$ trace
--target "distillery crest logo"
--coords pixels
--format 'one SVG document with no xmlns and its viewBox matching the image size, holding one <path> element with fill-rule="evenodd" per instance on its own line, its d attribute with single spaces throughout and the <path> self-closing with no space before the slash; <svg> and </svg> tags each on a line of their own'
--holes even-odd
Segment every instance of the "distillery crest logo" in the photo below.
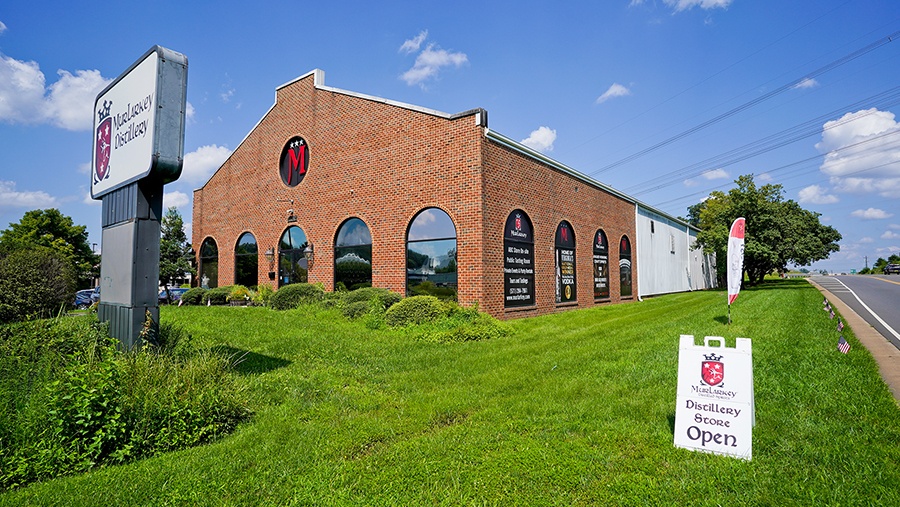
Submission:
<svg viewBox="0 0 900 507">
<path fill-rule="evenodd" d="M 724 386 L 724 364 L 721 360 L 723 356 L 712 353 L 710 354 L 704 354 L 704 361 L 701 362 L 701 378 L 703 383 L 713 387 L 717 386 L 721 387 Z"/>
<path fill-rule="evenodd" d="M 94 182 L 95 184 L 109 177 L 109 164 L 111 153 L 112 125 L 112 120 L 110 110 L 113 102 L 104 100 L 103 106 L 97 110 L 98 118 L 98 126 L 96 134 L 96 161 L 94 175 Z"/>
<path fill-rule="evenodd" d="M 308 170 L 310 155 L 308 144 L 302 137 L 296 136 L 288 141 L 283 149 L 280 160 L 280 175 L 283 182 L 287 185 L 293 187 L 298 185 L 304 178 Z"/>
</svg>

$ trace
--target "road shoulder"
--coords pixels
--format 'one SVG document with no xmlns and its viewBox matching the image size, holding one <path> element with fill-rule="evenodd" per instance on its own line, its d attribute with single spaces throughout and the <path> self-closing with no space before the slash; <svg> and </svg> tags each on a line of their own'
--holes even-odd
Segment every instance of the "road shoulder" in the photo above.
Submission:
<svg viewBox="0 0 900 507">
<path fill-rule="evenodd" d="M 877 362 L 881 376 L 889 388 L 896 402 L 900 406 L 900 351 L 852 309 L 826 289 L 811 279 L 806 279 L 819 290 L 838 311 L 853 331 L 855 336 L 869 351 Z"/>
</svg>

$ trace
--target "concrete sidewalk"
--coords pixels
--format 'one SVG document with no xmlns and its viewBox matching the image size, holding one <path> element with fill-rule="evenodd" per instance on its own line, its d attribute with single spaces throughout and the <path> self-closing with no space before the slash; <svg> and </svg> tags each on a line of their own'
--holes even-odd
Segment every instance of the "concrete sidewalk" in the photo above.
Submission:
<svg viewBox="0 0 900 507">
<path fill-rule="evenodd" d="M 870 352 L 878 364 L 880 373 L 893 395 L 896 403 L 900 404 L 900 351 L 862 318 L 853 310 L 830 292 L 809 278 L 810 283 L 816 287 L 840 313 L 847 325 L 852 329 L 855 336 Z"/>
</svg>

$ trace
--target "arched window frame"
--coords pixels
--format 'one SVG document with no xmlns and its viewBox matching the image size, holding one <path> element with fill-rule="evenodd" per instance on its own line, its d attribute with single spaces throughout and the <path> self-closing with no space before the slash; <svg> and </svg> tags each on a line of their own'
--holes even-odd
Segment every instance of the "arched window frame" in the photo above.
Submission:
<svg viewBox="0 0 900 507">
<path fill-rule="evenodd" d="M 435 207 L 421 209 L 412 219 L 406 233 L 406 292 L 408 296 L 423 294 L 431 294 L 443 299 L 456 300 L 458 273 L 458 259 L 456 226 L 449 214 L 441 208 Z M 420 231 L 416 231 L 416 239 L 410 239 L 415 229 L 421 227 L 429 227 L 427 222 L 432 223 L 436 234 L 419 237 Z M 438 247 L 434 253 L 446 251 L 445 255 L 438 256 L 412 250 L 414 246 L 423 251 Z M 419 222 L 429 212 L 438 213 L 431 221 Z M 448 225 L 452 227 L 452 235 L 448 233 Z M 430 281 L 430 286 L 424 283 Z M 440 226 L 444 230 L 437 230 Z M 442 261 L 442 256 L 447 259 Z"/>
<path fill-rule="evenodd" d="M 601 228 L 595 232 L 593 240 L 593 266 L 594 288 L 594 297 L 595 301 L 604 301 L 610 299 L 610 287 L 609 280 L 610 276 L 609 265 L 609 246 L 608 239 L 604 230 Z"/>
<path fill-rule="evenodd" d="M 295 283 L 304 283 L 308 281 L 308 263 L 306 250 L 309 245 L 309 241 L 303 229 L 295 225 L 291 225 L 284 230 L 279 240 L 278 247 L 278 287 Z"/>
<path fill-rule="evenodd" d="M 334 278 L 335 290 L 342 283 L 344 287 L 351 290 L 372 285 L 372 244 L 371 231 L 365 221 L 357 217 L 351 217 L 344 221 L 337 229 L 334 241 Z M 358 239 L 347 236 L 350 234 L 359 235 Z M 359 233 L 360 227 L 364 228 L 364 234 Z M 351 231 L 351 227 L 357 228 Z"/>
<path fill-rule="evenodd" d="M 259 258 L 259 251 L 258 244 L 254 235 L 250 231 L 246 231 L 239 236 L 235 246 L 235 269 L 234 284 L 243 285 L 249 287 L 254 287 L 258 285 Z"/>
<path fill-rule="evenodd" d="M 214 288 L 218 286 L 218 249 L 216 241 L 211 237 L 207 237 L 202 241 L 198 258 L 199 265 L 198 274 L 198 283 L 200 287 L 209 288 Z"/>
<path fill-rule="evenodd" d="M 515 209 L 508 217 L 504 225 L 503 240 L 504 274 L 504 308 L 512 308 L 535 305 L 534 241 L 533 225 L 527 213 L 520 209 Z"/>
<path fill-rule="evenodd" d="M 631 243 L 627 235 L 623 235 L 619 242 L 620 297 L 625 298 L 629 298 L 633 296 L 633 287 L 632 250 Z"/>
<path fill-rule="evenodd" d="M 556 304 L 563 304 L 577 302 L 576 249 L 575 231 L 568 221 L 564 220 L 559 223 L 556 231 L 555 240 Z"/>
</svg>

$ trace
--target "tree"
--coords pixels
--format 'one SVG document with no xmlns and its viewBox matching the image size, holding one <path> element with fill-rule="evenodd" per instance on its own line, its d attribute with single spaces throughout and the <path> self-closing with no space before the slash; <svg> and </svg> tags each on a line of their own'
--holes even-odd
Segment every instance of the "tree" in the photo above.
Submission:
<svg viewBox="0 0 900 507">
<path fill-rule="evenodd" d="M 784 200 L 782 185 L 767 184 L 757 188 L 751 175 L 743 175 L 736 180 L 737 187 L 727 192 L 713 191 L 703 205 L 689 208 L 689 213 L 696 214 L 699 210 L 699 225 L 701 230 L 697 237 L 697 244 L 707 252 L 714 252 L 720 261 L 717 265 L 717 274 L 721 285 L 725 283 L 725 262 L 730 225 L 736 217 L 746 218 L 746 231 L 744 257 L 744 270 L 751 285 L 761 282 L 765 275 L 774 271 L 785 272 L 789 263 L 800 266 L 827 258 L 831 253 L 839 250 L 840 233 L 832 227 L 823 225 L 819 222 L 819 214 L 805 210 L 792 200 Z"/>
<path fill-rule="evenodd" d="M 73 301 L 75 286 L 74 267 L 58 250 L 40 246 L 15 250 L 7 254 L 0 254 L 0 294 L 4 294 L 0 301 L 0 324 L 28 319 L 54 316 Z"/>
<path fill-rule="evenodd" d="M 187 240 L 182 217 L 175 207 L 169 207 L 161 222 L 160 259 L 159 279 L 161 285 L 167 289 L 177 281 L 186 277 L 189 272 L 192 276 L 195 272 L 191 264 L 193 257 L 190 245 Z M 167 298 L 169 299 L 167 290 Z"/>
<path fill-rule="evenodd" d="M 0 232 L 0 253 L 9 253 L 23 249 L 28 250 L 38 246 L 49 248 L 72 265 L 75 274 L 78 287 L 85 288 L 91 286 L 100 257 L 94 253 L 88 240 L 87 226 L 73 224 L 73 220 L 56 209 L 27 211 L 19 223 L 11 223 L 9 228 Z"/>
</svg>

